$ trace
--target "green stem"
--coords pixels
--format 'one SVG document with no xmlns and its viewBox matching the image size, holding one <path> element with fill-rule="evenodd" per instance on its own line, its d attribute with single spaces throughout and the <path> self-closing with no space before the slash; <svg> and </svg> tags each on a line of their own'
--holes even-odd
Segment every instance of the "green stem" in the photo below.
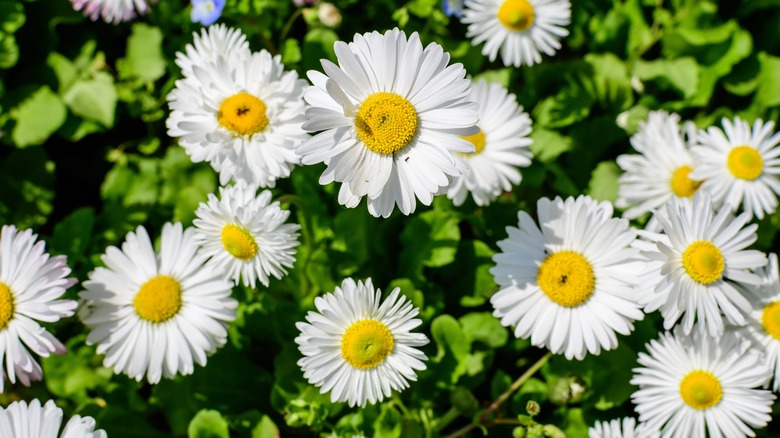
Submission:
<svg viewBox="0 0 780 438">
<path fill-rule="evenodd" d="M 483 424 L 489 415 L 497 411 L 505 401 L 527 381 L 531 377 L 545 364 L 546 364 L 552 355 L 552 352 L 548 352 L 543 356 L 515 381 L 513 382 L 511 386 L 494 401 L 491 404 L 479 417 L 477 422 L 474 422 L 462 428 L 447 437 L 449 438 L 456 438 L 465 435 L 478 425 Z"/>
<path fill-rule="evenodd" d="M 443 429 L 453 421 L 458 418 L 461 414 L 459 410 L 452 406 L 440 419 L 436 424 L 434 430 L 438 432 Z"/>
<path fill-rule="evenodd" d="M 280 35 L 279 42 L 279 47 L 283 47 L 286 38 L 294 22 L 298 17 L 302 15 L 303 11 L 303 8 L 298 8 L 288 19 L 283 28 Z"/>
<path fill-rule="evenodd" d="M 303 267 L 300 278 L 299 298 L 302 299 L 306 297 L 310 291 L 306 277 L 307 268 L 312 255 L 315 250 L 313 237 L 311 230 L 312 226 L 309 212 L 304 200 L 300 196 L 292 194 L 286 194 L 276 198 L 280 205 L 287 204 L 295 205 L 298 210 L 297 216 L 303 238 L 303 245 L 309 250 L 303 263 Z"/>
</svg>

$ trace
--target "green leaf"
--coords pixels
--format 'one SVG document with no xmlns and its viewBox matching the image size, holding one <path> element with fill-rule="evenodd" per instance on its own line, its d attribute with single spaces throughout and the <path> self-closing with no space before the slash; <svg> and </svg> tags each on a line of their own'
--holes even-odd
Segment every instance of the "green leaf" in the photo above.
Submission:
<svg viewBox="0 0 780 438">
<path fill-rule="evenodd" d="M 43 86 L 36 91 L 19 105 L 15 110 L 12 115 L 16 122 L 11 135 L 13 142 L 20 148 L 44 143 L 66 120 L 66 108 L 59 96 L 52 91 L 48 86 Z"/>
<path fill-rule="evenodd" d="M 479 80 L 484 80 L 489 83 L 493 82 L 500 84 L 504 87 L 509 87 L 510 83 L 510 80 L 513 69 L 507 68 L 496 70 L 489 70 L 481 73 L 474 77 L 475 82 Z"/>
<path fill-rule="evenodd" d="M 117 95 L 113 79 L 108 73 L 102 72 L 96 72 L 91 79 L 82 80 L 74 83 L 63 96 L 64 102 L 73 113 L 84 118 L 96 121 L 107 128 L 113 127 L 114 121 L 114 117 L 117 101 Z"/>
<path fill-rule="evenodd" d="M 606 161 L 598 164 L 592 173 L 587 193 L 593 198 L 600 201 L 608 201 L 612 202 L 617 199 L 618 189 L 617 179 L 622 173 L 620 169 L 614 161 Z"/>
<path fill-rule="evenodd" d="M 74 63 L 64 56 L 55 52 L 49 54 L 47 60 L 47 64 L 53 69 L 59 84 L 59 92 L 61 93 L 66 90 L 79 75 L 79 70 Z"/>
<path fill-rule="evenodd" d="M 302 54 L 301 50 L 300 45 L 297 39 L 292 38 L 288 38 L 285 42 L 283 46 L 281 51 L 282 55 L 281 61 L 286 65 L 296 64 L 300 62 L 302 58 Z"/>
<path fill-rule="evenodd" d="M 437 346 L 437 354 L 432 360 L 437 364 L 431 367 L 433 372 L 437 374 L 442 373 L 450 376 L 450 383 L 455 384 L 462 375 L 466 373 L 470 354 L 470 342 L 457 321 L 451 315 L 441 315 L 434 319 L 431 325 L 431 333 Z"/>
<path fill-rule="evenodd" d="M 94 210 L 90 207 L 84 207 L 76 210 L 69 215 L 55 226 L 53 234 L 48 242 L 52 252 L 67 255 L 71 264 L 82 257 L 85 253 L 89 245 L 92 236 L 95 219 L 95 215 Z"/>
<path fill-rule="evenodd" d="M 451 212 L 432 210 L 412 217 L 408 222 L 401 235 L 401 242 L 404 248 L 401 257 L 401 271 L 407 273 L 414 273 L 421 274 L 422 266 L 435 267 L 441 267 L 454 261 L 460 236 L 460 231 L 458 225 L 458 218 Z"/>
<path fill-rule="evenodd" d="M 272 420 L 267 415 L 263 415 L 261 421 L 257 425 L 252 431 L 251 438 L 278 438 L 281 436 L 279 430 Z"/>
<path fill-rule="evenodd" d="M 509 335 L 506 327 L 502 326 L 500 321 L 489 312 L 473 312 L 465 315 L 458 319 L 466 336 L 472 341 L 479 341 L 492 348 L 499 348 L 503 346 L 507 343 Z"/>
<path fill-rule="evenodd" d="M 24 24 L 26 19 L 23 6 L 21 3 L 14 1 L 0 1 L 0 30 L 9 34 L 13 34 Z"/>
<path fill-rule="evenodd" d="M 228 424 L 219 411 L 204 409 L 198 412 L 189 424 L 187 432 L 189 438 L 229 438 L 229 431 Z"/>
<path fill-rule="evenodd" d="M 166 61 L 162 51 L 162 33 L 160 29 L 143 23 L 135 23 L 132 28 L 132 33 L 127 42 L 127 46 L 126 57 L 117 61 L 117 67 L 122 77 L 136 77 L 145 81 L 154 81 L 162 77 L 165 73 Z"/>
<path fill-rule="evenodd" d="M 439 0 L 413 0 L 408 2 L 406 6 L 410 13 L 419 17 L 424 18 L 428 17 L 432 14 L 435 7 L 438 7 L 439 3 Z"/>
<path fill-rule="evenodd" d="M 571 83 L 556 94 L 541 101 L 534 109 L 534 115 L 535 121 L 540 126 L 548 128 L 559 128 L 568 126 L 586 118 L 590 113 L 590 109 L 593 104 L 593 100 L 590 93 L 582 86 L 576 83 Z"/>
<path fill-rule="evenodd" d="M 4 69 L 8 69 L 14 66 L 17 62 L 19 58 L 19 48 L 16 42 L 14 35 L 0 32 L 0 68 Z"/>
<path fill-rule="evenodd" d="M 534 155 L 534 159 L 546 163 L 554 161 L 559 155 L 572 149 L 572 142 L 570 138 L 562 135 L 555 131 L 534 127 L 531 136 L 533 142 L 529 148 Z"/>
<path fill-rule="evenodd" d="M 663 81 L 661 85 L 664 89 L 668 85 L 672 87 L 680 93 L 686 100 L 692 98 L 695 94 L 699 84 L 700 69 L 699 65 L 693 57 L 683 57 L 678 59 L 670 60 L 638 61 L 635 66 L 634 71 L 638 78 L 644 81 L 659 80 Z"/>
<path fill-rule="evenodd" d="M 780 105 L 780 58 L 763 53 L 759 53 L 758 57 L 761 65 L 761 69 L 758 78 L 758 84 L 754 101 L 754 104 L 760 107 L 766 108 Z"/>
</svg>

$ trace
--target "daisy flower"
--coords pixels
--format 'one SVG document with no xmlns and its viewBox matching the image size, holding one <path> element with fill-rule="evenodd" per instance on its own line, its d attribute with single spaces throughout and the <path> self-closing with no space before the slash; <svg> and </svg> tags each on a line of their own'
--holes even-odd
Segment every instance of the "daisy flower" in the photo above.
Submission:
<svg viewBox="0 0 780 438">
<path fill-rule="evenodd" d="M 100 17 L 107 23 L 117 24 L 124 21 L 128 21 L 134 19 L 138 14 L 142 15 L 149 11 L 149 6 L 147 0 L 70 0 L 75 11 L 83 11 L 84 15 L 95 21 Z"/>
<path fill-rule="evenodd" d="M 479 133 L 464 138 L 474 144 L 476 152 L 463 156 L 471 169 L 468 173 L 454 178 L 446 194 L 457 205 L 461 205 L 470 191 L 477 205 L 483 206 L 488 204 L 504 191 L 509 191 L 522 180 L 517 166 L 527 167 L 531 162 L 532 153 L 528 149 L 532 141 L 529 137 L 531 130 L 531 119 L 516 102 L 516 97 L 499 84 L 479 81 L 472 85 L 470 100 L 479 104 Z"/>
<path fill-rule="evenodd" d="M 531 338 L 532 345 L 547 348 L 553 353 L 563 353 L 567 359 L 583 359 L 587 352 L 594 354 L 617 347 L 616 332 L 627 336 L 633 329 L 633 321 L 642 319 L 643 315 L 636 300 L 639 274 L 643 272 L 644 266 L 638 251 L 629 247 L 636 237 L 627 220 L 612 217 L 613 209 L 609 202 L 597 202 L 586 196 L 564 200 L 541 198 L 537 204 L 539 227 L 526 212 L 518 212 L 518 228 L 507 227 L 509 238 L 498 242 L 501 251 L 492 258 L 497 264 L 490 270 L 501 289 L 491 299 L 495 315 L 506 327 L 513 326 L 516 338 Z"/>
<path fill-rule="evenodd" d="M 780 275 L 778 271 L 778 256 L 772 252 L 769 256 L 769 262 L 767 266 L 755 272 L 763 279 L 760 285 L 749 289 L 752 294 L 751 298 L 752 310 L 747 316 L 747 324 L 737 329 L 737 333 L 749 340 L 763 352 L 768 366 L 773 372 L 773 390 L 776 392 L 780 391 L 780 347 Z"/>
<path fill-rule="evenodd" d="M 294 264 L 299 224 L 284 224 L 291 212 L 281 209 L 278 201 L 271 203 L 271 191 L 264 191 L 257 196 L 255 188 L 240 184 L 233 186 L 220 188 L 220 199 L 210 193 L 207 202 L 201 203 L 195 213 L 197 217 L 193 222 L 197 232 L 196 241 L 202 246 L 204 254 L 210 257 L 212 263 L 216 263 L 218 271 L 222 272 L 237 285 L 241 277 L 245 286 L 254 288 L 258 279 L 265 286 L 269 286 L 269 275 L 281 279 Z"/>
<path fill-rule="evenodd" d="M 750 428 L 763 428 L 771 418 L 772 404 L 776 397 L 770 391 L 758 388 L 767 383 L 771 373 L 762 363 L 759 351 L 750 348 L 750 343 L 742 341 L 731 333 L 716 339 L 699 330 L 690 335 L 685 335 L 678 329 L 672 334 L 667 332 L 661 335 L 660 339 L 651 341 L 647 346 L 648 353 L 640 353 L 638 360 L 640 367 L 633 370 L 635 374 L 629 383 L 640 387 L 631 397 L 641 421 L 654 430 L 660 430 L 663 437 L 686 437 L 695 438 L 756 436 Z"/>
<path fill-rule="evenodd" d="M 692 148 L 693 153 L 699 164 L 691 175 L 693 179 L 704 180 L 702 189 L 712 193 L 714 201 L 719 204 L 724 204 L 734 211 L 741 206 L 744 211 L 760 219 L 776 210 L 778 203 L 777 196 L 780 192 L 780 181 L 776 176 L 780 171 L 780 150 L 777 146 L 780 141 L 780 133 L 774 133 L 774 122 L 763 123 L 761 119 L 755 120 L 751 132 L 750 124 L 736 116 L 733 122 L 727 119 L 722 119 L 723 131 L 715 126 L 699 133 L 697 145 Z"/>
<path fill-rule="evenodd" d="M 509 66 L 533 65 L 542 62 L 541 51 L 552 57 L 561 47 L 560 39 L 566 37 L 569 33 L 565 27 L 571 22 L 571 3 L 567 0 L 465 0 L 465 8 L 461 20 L 464 24 L 468 24 L 467 37 L 473 39 L 471 44 L 476 45 L 485 42 L 482 52 L 491 61 L 495 60 L 500 51 L 501 59 L 504 65 Z"/>
<path fill-rule="evenodd" d="M 218 24 L 202 29 L 200 34 L 193 32 L 193 43 L 185 46 L 184 52 L 177 52 L 175 62 L 181 68 L 183 77 L 194 76 L 193 70 L 194 66 L 201 66 L 210 62 L 215 62 L 219 57 L 223 57 L 229 54 L 237 54 L 241 57 L 252 54 L 245 36 L 240 30 L 228 27 L 223 24 Z"/>
<path fill-rule="evenodd" d="M 635 418 L 626 417 L 621 420 L 617 419 L 609 421 L 598 422 L 591 428 L 589 428 L 588 433 L 589 438 L 656 438 L 661 436 L 658 432 L 651 432 L 644 423 L 637 425 Z"/>
<path fill-rule="evenodd" d="M 389 217 L 396 205 L 405 216 L 414 212 L 417 198 L 425 205 L 430 205 L 434 195 L 445 192 L 452 178 L 467 171 L 468 167 L 459 153 L 475 152 L 474 145 L 460 136 L 476 134 L 478 121 L 477 104 L 466 100 L 470 90 L 470 81 L 465 78 L 466 71 L 460 63 L 448 66 L 449 56 L 437 43 L 431 43 L 424 50 L 416 31 L 408 39 L 402 31 L 395 29 L 382 34 L 376 33 L 356 34 L 352 43 L 336 42 L 334 46 L 339 65 L 326 60 L 321 61 L 325 74 L 315 71 L 307 73 L 313 85 L 306 90 L 305 99 L 311 106 L 306 111 L 307 122 L 302 127 L 309 132 L 323 131 L 305 142 L 298 148 L 303 164 L 325 163 L 327 168 L 320 178 L 321 185 L 336 181 L 342 183 L 338 198 L 340 204 L 355 208 L 363 197 L 368 197 L 368 211 L 375 216 Z"/>
<path fill-rule="evenodd" d="M 380 289 L 375 291 L 370 278 L 362 282 L 347 278 L 334 292 L 315 299 L 316 312 L 310 311 L 306 317 L 307 322 L 300 322 L 296 324 L 301 333 L 295 340 L 304 357 L 298 361 L 306 379 L 323 393 L 330 391 L 332 402 L 348 402 L 349 406 L 357 405 L 363 407 L 368 403 L 374 404 L 391 395 L 392 390 L 401 391 L 409 386 L 408 381 L 416 381 L 416 370 L 425 370 L 426 355 L 416 348 L 426 345 L 429 341 L 425 335 L 410 332 L 422 322 L 415 318 L 419 312 L 396 287 L 382 303 Z"/>
<path fill-rule="evenodd" d="M 0 437 L 9 438 L 107 438 L 107 433 L 102 430 L 94 430 L 96 424 L 94 419 L 88 416 L 82 417 L 78 415 L 70 418 L 61 433 L 59 433 L 63 417 L 63 410 L 57 406 L 53 400 L 49 400 L 42 406 L 40 400 L 36 399 L 29 403 L 22 401 L 14 401 L 5 408 L 0 407 Z"/>
<path fill-rule="evenodd" d="M 689 177 L 694 167 L 693 157 L 689 150 L 689 140 L 695 140 L 695 127 L 690 121 L 681 128 L 679 115 L 660 111 L 654 111 L 649 114 L 647 121 L 641 125 L 639 131 L 629 139 L 633 147 L 639 154 L 618 155 L 616 162 L 624 172 L 618 179 L 619 187 L 618 197 L 615 203 L 616 207 L 626 209 L 622 217 L 633 219 L 661 207 L 674 197 L 681 198 L 692 197 L 702 183 Z"/>
<path fill-rule="evenodd" d="M 698 194 L 692 200 L 672 198 L 655 216 L 664 233 L 645 231 L 641 233 L 646 241 L 637 245 L 657 270 L 649 287 L 645 310 L 650 312 L 660 308 L 664 321 L 664 328 L 669 331 L 681 317 L 684 333 L 689 335 L 696 319 L 714 337 L 723 333 L 724 325 L 722 312 L 728 322 L 740 326 L 745 324 L 745 314 L 751 310 L 751 304 L 736 285 L 758 285 L 761 278 L 749 271 L 767 265 L 766 255 L 756 250 L 744 250 L 756 240 L 757 224 L 747 225 L 750 214 L 744 213 L 735 218 L 728 209 L 713 210 L 710 196 Z"/>
<path fill-rule="evenodd" d="M 50 257 L 45 251 L 45 243 L 37 239 L 30 229 L 19 232 L 13 225 L 5 225 L 0 232 L 0 361 L 5 363 L 0 365 L 0 392 L 4 391 L 5 379 L 15 384 L 18 380 L 26 386 L 42 378 L 42 369 L 30 352 L 46 358 L 51 354 L 65 354 L 65 346 L 41 326 L 40 322 L 51 323 L 73 315 L 78 304 L 75 300 L 59 299 L 77 280 L 67 277 L 71 271 L 67 265 L 65 256 Z"/>
<path fill-rule="evenodd" d="M 253 54 L 241 50 L 217 56 L 216 61 L 193 65 L 193 74 L 177 81 L 175 90 L 167 96 L 171 113 L 166 123 L 169 135 L 176 138 L 194 162 L 208 161 L 219 174 L 221 184 L 227 184 L 232 179 L 263 187 L 274 187 L 276 179 L 288 177 L 293 166 L 300 161 L 294 149 L 309 136 L 301 128 L 304 118 L 305 104 L 302 97 L 306 81 L 298 78 L 296 71 L 284 71 L 280 56 L 273 57 L 265 50 Z"/>
<path fill-rule="evenodd" d="M 155 252 L 146 230 L 140 226 L 133 232 L 129 232 L 121 249 L 111 246 L 101 258 L 106 266 L 97 268 L 88 274 L 89 280 L 83 283 L 85 289 L 79 296 L 87 302 L 82 321 L 90 328 L 87 344 L 97 344 L 97 354 L 106 354 L 104 365 L 139 381 L 146 377 L 151 384 L 159 383 L 161 377 L 170 378 L 178 374 L 187 375 L 194 371 L 193 361 L 204 367 L 208 356 L 226 343 L 228 323 L 234 319 L 237 303 L 231 296 L 231 284 L 206 261 L 206 256 L 198 250 L 193 227 L 183 230 L 181 223 L 163 225 L 159 252 Z"/>
</svg>

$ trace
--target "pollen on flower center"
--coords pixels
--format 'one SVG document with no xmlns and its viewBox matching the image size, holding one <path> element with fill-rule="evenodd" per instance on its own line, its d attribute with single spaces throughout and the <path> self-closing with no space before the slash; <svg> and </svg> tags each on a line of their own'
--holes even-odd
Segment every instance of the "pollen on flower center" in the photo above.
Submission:
<svg viewBox="0 0 780 438">
<path fill-rule="evenodd" d="M 763 172 L 763 159 L 759 152 L 754 148 L 749 146 L 744 145 L 735 147 L 728 153 L 727 166 L 732 175 L 738 178 L 746 180 L 756 180 Z"/>
<path fill-rule="evenodd" d="M 481 129 L 478 133 L 472 135 L 460 137 L 470 142 L 475 145 L 475 149 L 474 155 L 478 154 L 482 152 L 485 146 L 485 135 Z M 466 155 L 471 155 L 470 153 Z"/>
<path fill-rule="evenodd" d="M 547 256 L 540 266 L 537 275 L 537 281 L 541 289 L 553 302 L 566 307 L 575 307 L 587 301 L 595 289 L 595 278 L 591 264 L 579 253 L 572 251 L 559 251 Z"/>
<path fill-rule="evenodd" d="M 0 330 L 4 329 L 14 316 L 14 299 L 13 294 L 9 287 L 0 281 Z"/>
<path fill-rule="evenodd" d="M 766 305 L 762 313 L 762 318 L 761 320 L 764 330 L 775 339 L 780 340 L 780 301 L 776 301 Z"/>
<path fill-rule="evenodd" d="M 179 282 L 170 276 L 164 275 L 159 275 L 152 278 L 143 284 L 133 300 L 133 305 L 138 315 L 145 320 L 156 323 L 164 322 L 177 314 L 181 307 L 181 288 Z"/>
<path fill-rule="evenodd" d="M 378 92 L 370 95 L 362 102 L 355 116 L 355 126 L 358 138 L 371 150 L 378 153 L 388 155 L 401 150 L 409 144 L 417 132 L 418 124 L 418 116 L 414 107 L 408 100 L 397 94 L 389 92 Z"/>
<path fill-rule="evenodd" d="M 347 329 L 342 337 L 341 344 L 341 353 L 344 360 L 355 368 L 364 369 L 369 369 L 377 366 L 383 362 L 392 352 L 394 347 L 394 339 L 392 334 L 388 327 L 379 321 L 373 320 L 361 320 L 354 323 Z"/>
<path fill-rule="evenodd" d="M 676 169 L 671 180 L 671 187 L 674 194 L 679 197 L 689 197 L 693 196 L 700 186 L 702 182 L 693 180 L 688 176 L 693 170 L 690 166 L 684 165 Z"/>
<path fill-rule="evenodd" d="M 725 261 L 721 252 L 714 244 L 708 241 L 695 241 L 685 249 L 682 255 L 682 263 L 684 268 L 692 279 L 702 284 L 707 285 L 712 283 L 720 279 L 723 273 L 725 266 Z"/>
<path fill-rule="evenodd" d="M 258 253 L 258 245 L 253 237 L 247 229 L 235 224 L 228 224 L 223 227 L 221 234 L 221 241 L 226 251 L 236 258 L 246 261 L 252 259 Z"/>
<path fill-rule="evenodd" d="M 220 106 L 217 116 L 220 125 L 238 135 L 252 135 L 261 131 L 268 125 L 269 121 L 266 114 L 267 107 L 262 100 L 246 92 L 241 92 L 225 99 Z"/>
<path fill-rule="evenodd" d="M 526 31 L 533 25 L 535 17 L 534 7 L 530 4 L 528 0 L 505 0 L 500 7 L 497 16 L 499 20 L 507 29 L 518 32 Z"/>
<path fill-rule="evenodd" d="M 711 372 L 700 370 L 694 370 L 686 375 L 680 382 L 680 394 L 684 402 L 689 406 L 698 410 L 704 410 L 712 407 L 718 404 L 722 398 L 723 393 L 721 384 L 717 378 Z"/>
</svg>

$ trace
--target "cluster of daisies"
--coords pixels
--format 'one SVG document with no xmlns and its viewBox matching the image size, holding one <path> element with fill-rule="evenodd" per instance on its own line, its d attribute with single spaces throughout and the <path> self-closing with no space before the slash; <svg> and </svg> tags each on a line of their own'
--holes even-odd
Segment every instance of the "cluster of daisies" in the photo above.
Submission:
<svg viewBox="0 0 780 438">
<path fill-rule="evenodd" d="M 623 168 L 617 205 L 626 209 L 622 218 L 615 218 L 612 204 L 587 197 L 542 199 L 537 202 L 538 225 L 526 212 L 518 212 L 518 227 L 508 227 L 508 238 L 497 243 L 502 250 L 493 257 L 496 264 L 491 271 L 501 289 L 491 299 L 495 315 L 519 337 L 529 338 L 532 344 L 576 360 L 618 347 L 617 334 L 628 335 L 643 314 L 659 310 L 666 332 L 648 344 L 646 353 L 640 353 L 631 383 L 640 388 L 631 396 L 640 418 L 599 424 L 590 430 L 591 437 L 649 436 L 754 436 L 753 429 L 766 426 L 776 396 L 766 388 L 774 377 L 773 390 L 780 390 L 780 283 L 777 256 L 748 249 L 757 239 L 757 225 L 750 220 L 774 213 L 780 188 L 777 180 L 780 133 L 774 133 L 774 123 L 757 120 L 752 127 L 739 118 L 723 121 L 724 130 L 714 127 L 699 131 L 673 114 L 653 112 L 630 141 L 639 154 L 618 156 L 618 164 Z M 628 220 L 652 214 L 644 230 L 632 229 Z"/>
</svg>

